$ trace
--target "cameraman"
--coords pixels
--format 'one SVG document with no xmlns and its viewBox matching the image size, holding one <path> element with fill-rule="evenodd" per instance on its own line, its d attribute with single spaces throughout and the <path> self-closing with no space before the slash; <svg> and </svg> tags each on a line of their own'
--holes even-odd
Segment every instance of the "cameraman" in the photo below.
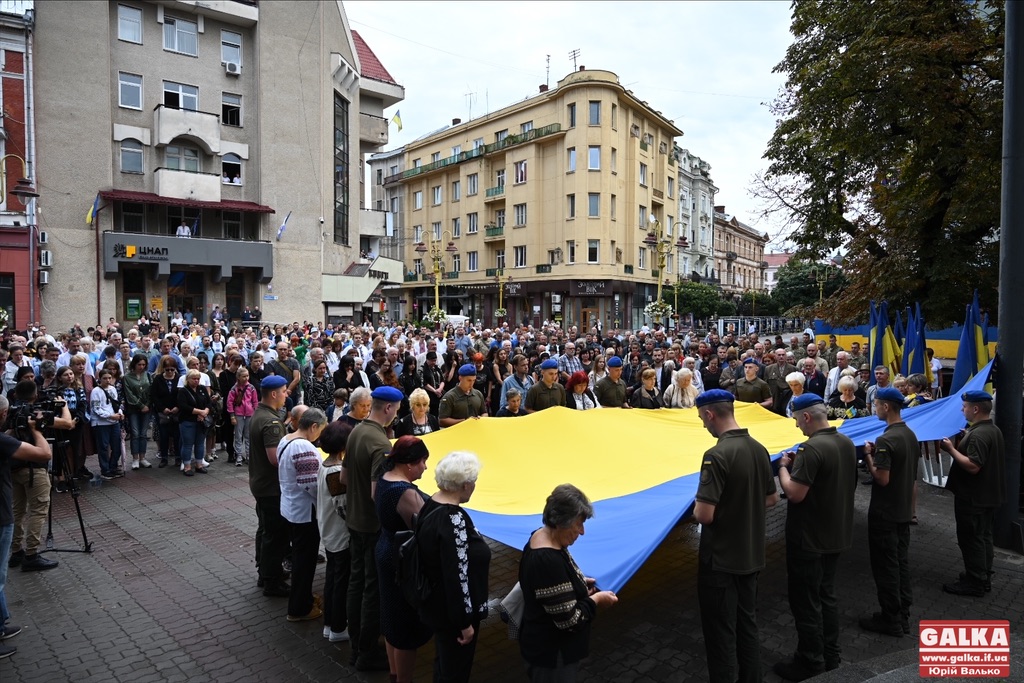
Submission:
<svg viewBox="0 0 1024 683">
<path fill-rule="evenodd" d="M 41 433 L 33 428 L 33 443 L 23 443 L 4 433 L 0 433 L 0 641 L 20 633 L 21 627 L 6 623 L 10 616 L 6 605 L 5 590 L 9 556 L 14 526 L 12 501 L 6 492 L 11 490 L 11 472 L 10 465 L 14 456 L 22 460 L 31 460 L 44 463 L 50 459 L 50 447 Z M 7 398 L 0 395 L 0 425 L 6 422 L 9 405 Z M 14 653 L 15 648 L 7 646 L 0 642 L 0 660 Z M 29 423 L 34 425 L 34 419 Z"/>
<path fill-rule="evenodd" d="M 58 566 L 58 562 L 41 557 L 37 552 L 41 539 L 50 499 L 50 481 L 46 471 L 47 463 L 17 458 L 11 461 L 11 475 L 13 486 L 14 516 L 14 536 L 11 544 L 10 567 L 21 565 L 23 571 L 47 570 Z M 19 441 L 27 442 L 43 438 L 38 422 L 42 413 L 29 407 L 35 405 L 38 395 L 38 388 L 34 380 L 23 380 L 15 386 L 15 401 L 11 412 L 19 411 L 26 416 L 29 429 L 15 429 Z M 66 404 L 62 400 L 51 404 L 54 413 L 52 423 L 44 426 L 65 430 L 74 428 L 74 423 Z M 56 463 L 60 468 L 64 463 Z"/>
</svg>

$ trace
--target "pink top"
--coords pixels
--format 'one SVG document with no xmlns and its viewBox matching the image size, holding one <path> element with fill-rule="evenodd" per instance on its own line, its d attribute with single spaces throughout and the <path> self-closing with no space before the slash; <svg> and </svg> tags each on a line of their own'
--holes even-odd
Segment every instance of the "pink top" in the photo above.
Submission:
<svg viewBox="0 0 1024 683">
<path fill-rule="evenodd" d="M 243 417 L 251 417 L 254 413 L 259 401 L 258 393 L 252 384 L 246 383 L 244 393 L 240 392 L 237 384 L 230 389 L 225 406 L 228 413 L 232 415 Z"/>
</svg>

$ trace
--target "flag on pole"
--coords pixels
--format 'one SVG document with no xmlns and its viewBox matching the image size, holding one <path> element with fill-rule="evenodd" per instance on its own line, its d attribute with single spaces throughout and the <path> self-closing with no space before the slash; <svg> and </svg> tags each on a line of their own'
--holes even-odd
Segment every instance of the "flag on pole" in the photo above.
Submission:
<svg viewBox="0 0 1024 683">
<path fill-rule="evenodd" d="M 983 367 L 988 363 L 988 348 L 985 342 L 985 331 L 982 326 L 977 290 L 975 290 L 972 303 L 966 307 L 965 320 L 959 344 L 951 386 L 951 394 L 955 394 Z"/>
<path fill-rule="evenodd" d="M 98 193 L 94 201 L 87 213 L 86 220 L 87 225 L 92 225 L 98 213 L 99 209 L 100 197 Z"/>
<path fill-rule="evenodd" d="M 883 365 L 889 368 L 891 376 L 895 377 L 900 372 L 900 356 L 899 347 L 889 323 L 887 302 L 883 301 L 875 309 L 873 305 L 872 325 L 869 338 L 872 368 Z"/>
<path fill-rule="evenodd" d="M 276 235 L 276 240 L 280 241 L 285 231 L 292 212 L 289 211 L 284 221 L 279 228 Z"/>
<path fill-rule="evenodd" d="M 895 314 L 895 325 L 893 329 L 894 336 L 898 347 L 902 349 L 906 335 L 909 330 L 909 308 L 908 310 L 908 324 L 906 330 L 905 330 L 903 321 L 900 312 L 897 310 Z"/>
<path fill-rule="evenodd" d="M 902 350 L 902 361 L 901 366 L 908 376 L 918 372 L 923 373 L 923 368 L 921 368 L 921 358 L 917 353 L 917 324 L 914 312 L 908 308 L 906 315 L 907 320 L 906 325 L 906 333 L 903 341 Z"/>
<path fill-rule="evenodd" d="M 398 131 L 401 132 L 403 127 L 401 118 L 400 114 L 400 110 L 396 110 L 395 114 L 391 120 L 397 127 Z"/>
<path fill-rule="evenodd" d="M 196 218 L 195 218 L 190 232 L 193 237 L 197 235 L 200 218 L 200 214 L 197 214 Z"/>
</svg>

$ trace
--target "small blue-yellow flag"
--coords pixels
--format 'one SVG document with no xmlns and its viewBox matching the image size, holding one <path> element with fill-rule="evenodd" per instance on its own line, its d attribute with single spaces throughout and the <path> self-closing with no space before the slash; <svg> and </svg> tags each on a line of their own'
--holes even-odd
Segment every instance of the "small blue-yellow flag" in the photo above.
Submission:
<svg viewBox="0 0 1024 683">
<path fill-rule="evenodd" d="M 400 110 L 396 110 L 395 114 L 391 120 L 397 127 L 399 132 L 401 132 L 403 127 L 401 118 L 400 114 Z"/>
<path fill-rule="evenodd" d="M 99 210 L 100 197 L 98 193 L 94 201 L 94 202 L 87 213 L 86 220 L 87 225 L 92 225 L 93 221 L 94 221 Z"/>
</svg>

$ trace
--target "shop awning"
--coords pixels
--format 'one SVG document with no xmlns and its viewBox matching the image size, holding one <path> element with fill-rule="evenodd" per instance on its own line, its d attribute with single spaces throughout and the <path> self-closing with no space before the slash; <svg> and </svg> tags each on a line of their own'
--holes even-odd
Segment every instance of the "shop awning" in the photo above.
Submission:
<svg viewBox="0 0 1024 683">
<path fill-rule="evenodd" d="M 252 202 L 232 200 L 224 200 L 217 202 L 190 200 L 163 196 L 151 193 L 122 190 L 102 190 L 98 193 L 102 198 L 116 201 L 196 208 L 258 213 L 276 213 L 271 207 Z"/>
</svg>

